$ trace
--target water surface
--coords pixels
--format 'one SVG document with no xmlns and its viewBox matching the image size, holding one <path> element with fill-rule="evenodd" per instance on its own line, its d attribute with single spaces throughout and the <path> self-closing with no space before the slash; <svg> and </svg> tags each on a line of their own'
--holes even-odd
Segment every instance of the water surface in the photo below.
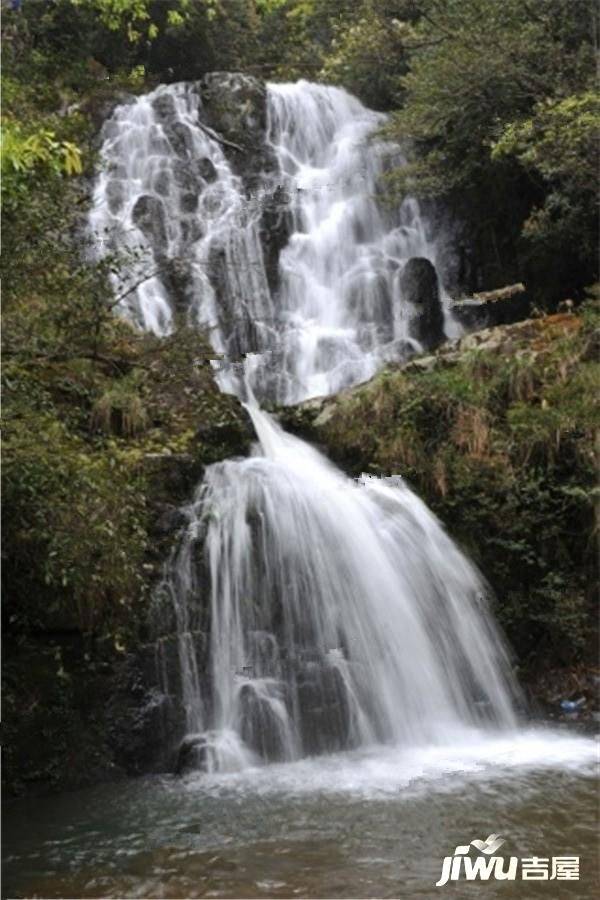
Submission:
<svg viewBox="0 0 600 900">
<path fill-rule="evenodd" d="M 4 851 L 4 895 L 12 897 L 203 897 L 246 898 L 287 897 L 334 898 L 466 896 L 589 899 L 598 896 L 598 841 L 597 744 L 588 738 L 539 730 L 486 738 L 475 732 L 465 732 L 450 745 L 414 749 L 376 748 L 231 773 L 195 774 L 182 779 L 156 776 L 5 806 Z M 507 842 L 500 852 L 520 857 L 580 855 L 580 881 L 459 883 L 436 888 L 443 857 L 460 844 L 498 832 Z"/>
</svg>

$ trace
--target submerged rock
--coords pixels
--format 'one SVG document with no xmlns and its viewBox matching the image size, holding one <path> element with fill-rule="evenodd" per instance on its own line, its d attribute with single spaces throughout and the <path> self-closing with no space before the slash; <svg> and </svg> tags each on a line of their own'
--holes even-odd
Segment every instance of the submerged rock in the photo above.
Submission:
<svg viewBox="0 0 600 900">
<path fill-rule="evenodd" d="M 175 766 L 175 775 L 182 775 L 190 771 L 206 769 L 207 759 L 207 739 L 205 735 L 188 735 L 183 740 L 180 745 Z"/>
</svg>

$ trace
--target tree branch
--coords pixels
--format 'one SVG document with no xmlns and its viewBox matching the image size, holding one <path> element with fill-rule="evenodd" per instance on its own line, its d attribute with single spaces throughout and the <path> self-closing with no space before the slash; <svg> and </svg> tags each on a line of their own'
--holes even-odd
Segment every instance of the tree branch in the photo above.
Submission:
<svg viewBox="0 0 600 900">
<path fill-rule="evenodd" d="M 243 153 L 247 153 L 247 150 L 238 144 L 235 143 L 224 138 L 211 128 L 208 126 L 198 121 L 197 124 L 206 134 L 218 143 L 224 146 L 229 147 Z"/>
</svg>

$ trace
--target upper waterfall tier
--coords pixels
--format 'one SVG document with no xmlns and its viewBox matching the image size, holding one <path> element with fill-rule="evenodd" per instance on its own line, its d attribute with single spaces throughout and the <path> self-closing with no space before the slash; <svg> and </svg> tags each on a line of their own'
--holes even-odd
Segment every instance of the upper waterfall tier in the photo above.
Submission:
<svg viewBox="0 0 600 900">
<path fill-rule="evenodd" d="M 383 197 L 386 168 L 403 163 L 397 147 L 374 137 L 384 119 L 341 89 L 308 83 L 263 85 L 242 75 L 212 75 L 199 84 L 171 84 L 117 108 L 103 129 L 102 171 L 97 180 L 90 223 L 102 251 L 128 252 L 118 290 L 125 295 L 121 311 L 140 326 L 163 335 L 185 320 L 206 326 L 220 358 L 222 386 L 243 396 L 245 378 L 257 397 L 287 403 L 330 393 L 370 377 L 385 360 L 397 359 L 420 347 L 410 323 L 417 312 L 403 292 L 401 274 L 409 257 L 423 257 L 436 263 L 436 248 L 430 241 L 416 200 L 408 198 L 399 205 Z M 442 310 L 434 329 L 443 332 Z"/>
</svg>

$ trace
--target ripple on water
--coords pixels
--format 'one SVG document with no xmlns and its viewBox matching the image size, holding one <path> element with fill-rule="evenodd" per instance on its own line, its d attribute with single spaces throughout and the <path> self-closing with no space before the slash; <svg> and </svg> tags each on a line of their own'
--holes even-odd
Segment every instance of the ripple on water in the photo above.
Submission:
<svg viewBox="0 0 600 900">
<path fill-rule="evenodd" d="M 337 897 L 432 897 L 443 859 L 457 844 L 498 831 L 506 841 L 506 853 L 519 856 L 581 855 L 581 881 L 561 884 L 561 895 L 535 886 L 535 895 L 591 900 L 597 896 L 597 743 L 588 738 L 540 730 L 530 730 L 512 735 L 484 737 L 478 732 L 466 732 L 451 745 L 408 750 L 381 748 L 214 776 L 147 778 L 41 800 L 20 802 L 5 810 L 4 885 L 9 896 L 80 897 Z M 529 898 L 522 883 L 487 883 L 486 896 Z M 460 890 L 447 887 L 452 897 L 478 896 L 477 886 L 461 883 Z"/>
</svg>

